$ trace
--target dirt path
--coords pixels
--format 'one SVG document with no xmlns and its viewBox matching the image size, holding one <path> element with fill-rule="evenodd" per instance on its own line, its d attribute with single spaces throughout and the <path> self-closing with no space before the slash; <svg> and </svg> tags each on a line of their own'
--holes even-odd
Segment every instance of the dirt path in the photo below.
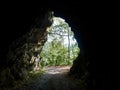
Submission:
<svg viewBox="0 0 120 90">
<path fill-rule="evenodd" d="M 72 79 L 67 76 L 67 72 L 69 71 L 70 67 L 68 66 L 61 67 L 57 66 L 59 67 L 51 66 L 53 67 L 49 67 L 45 68 L 46 73 L 41 77 L 33 84 L 29 85 L 28 87 L 24 87 L 21 89 L 18 90 L 82 90 L 80 89 L 79 80 L 75 81 L 77 80 Z"/>
</svg>

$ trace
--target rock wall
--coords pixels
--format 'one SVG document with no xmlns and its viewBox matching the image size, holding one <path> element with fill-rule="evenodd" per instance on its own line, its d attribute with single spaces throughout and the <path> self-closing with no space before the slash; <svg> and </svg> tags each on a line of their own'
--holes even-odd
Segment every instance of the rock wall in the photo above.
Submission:
<svg viewBox="0 0 120 90">
<path fill-rule="evenodd" d="M 1 77 L 5 77 L 4 81 L 3 78 L 0 80 L 1 83 L 2 81 L 6 83 L 8 79 L 8 81 L 20 80 L 24 79 L 28 77 L 28 71 L 39 70 L 40 70 L 39 61 L 40 63 L 40 57 L 39 55 L 45 42 L 47 41 L 47 30 L 51 25 L 53 20 L 52 19 L 52 12 L 50 11 L 48 11 L 46 12 L 37 18 L 39 20 L 35 21 L 35 22 L 33 26 L 31 27 L 30 32 L 27 33 L 21 37 L 12 42 L 12 43 L 9 48 L 9 50 L 7 56 L 7 65 L 6 69 L 4 69 L 0 75 Z M 6 77 L 7 76 L 9 77 Z"/>
</svg>

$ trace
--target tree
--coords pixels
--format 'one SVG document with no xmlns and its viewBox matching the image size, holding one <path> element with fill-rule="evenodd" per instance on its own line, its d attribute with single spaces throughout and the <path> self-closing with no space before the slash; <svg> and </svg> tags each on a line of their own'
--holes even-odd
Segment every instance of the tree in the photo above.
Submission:
<svg viewBox="0 0 120 90">
<path fill-rule="evenodd" d="M 69 26 L 63 19 L 54 17 L 53 19 L 54 21 L 53 20 L 53 25 L 51 27 L 48 31 L 49 35 L 48 33 L 48 39 L 44 46 L 42 51 L 40 55 L 42 57 L 41 61 L 41 65 L 44 66 L 53 65 L 57 66 L 55 65 L 70 65 L 74 62 L 73 61 L 77 56 L 80 50 L 78 47 L 78 45 L 74 37 L 74 33 L 72 32 L 70 27 Z"/>
</svg>

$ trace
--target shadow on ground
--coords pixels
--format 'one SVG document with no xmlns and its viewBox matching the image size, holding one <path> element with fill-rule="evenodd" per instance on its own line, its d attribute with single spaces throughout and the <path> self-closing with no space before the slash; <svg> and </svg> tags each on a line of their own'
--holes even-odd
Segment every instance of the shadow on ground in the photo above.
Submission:
<svg viewBox="0 0 120 90">
<path fill-rule="evenodd" d="M 68 76 L 68 74 L 70 67 L 68 66 L 64 66 L 66 67 L 49 67 L 45 68 L 46 73 L 41 77 L 37 79 L 34 83 L 32 83 L 27 86 L 23 86 L 22 88 L 16 89 L 14 90 L 85 90 L 83 89 L 84 87 L 84 82 L 82 80 L 73 78 Z"/>
</svg>

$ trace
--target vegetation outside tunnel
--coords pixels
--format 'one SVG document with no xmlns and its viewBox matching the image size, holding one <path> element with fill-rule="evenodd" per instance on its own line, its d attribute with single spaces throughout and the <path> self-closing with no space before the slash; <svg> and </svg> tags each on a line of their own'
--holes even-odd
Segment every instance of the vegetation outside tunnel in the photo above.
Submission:
<svg viewBox="0 0 120 90">
<path fill-rule="evenodd" d="M 78 44 L 74 37 L 74 33 L 71 30 L 70 25 L 69 27 L 68 23 L 66 23 L 64 19 L 58 17 L 54 17 L 53 19 L 53 23 L 51 27 L 49 28 L 48 33 L 48 39 L 43 48 L 41 54 L 40 52 L 41 59 L 41 63 L 40 61 L 41 66 L 51 66 L 72 65 L 74 60 L 75 60 L 80 52 L 80 47 L 79 49 Z"/>
</svg>

